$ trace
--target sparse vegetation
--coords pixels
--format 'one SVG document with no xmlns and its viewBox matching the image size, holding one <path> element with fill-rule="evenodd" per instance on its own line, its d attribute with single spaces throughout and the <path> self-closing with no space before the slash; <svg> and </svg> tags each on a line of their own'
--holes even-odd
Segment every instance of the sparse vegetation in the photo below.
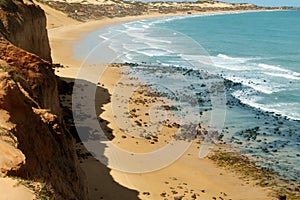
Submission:
<svg viewBox="0 0 300 200">
<path fill-rule="evenodd" d="M 53 192 L 49 185 L 48 185 L 45 183 L 36 182 L 29 180 L 23 179 L 19 177 L 18 177 L 13 176 L 9 178 L 11 178 L 18 181 L 18 182 L 15 186 L 23 185 L 24 186 L 34 193 L 36 197 L 36 200 L 50 200 L 52 195 L 53 195 Z"/>
<path fill-rule="evenodd" d="M 269 8 L 264 8 L 249 4 L 247 5 L 237 4 L 233 7 L 202 7 L 203 3 L 207 3 L 214 4 L 218 1 L 209 1 L 187 2 L 151 2 L 147 3 L 136 1 L 125 1 L 113 0 L 107 1 L 102 4 L 91 4 L 86 0 L 82 0 L 82 3 L 69 3 L 61 1 L 53 1 L 37 0 L 51 7 L 66 13 L 70 17 L 79 21 L 85 21 L 93 19 L 99 19 L 103 17 L 107 17 L 111 18 L 115 17 L 134 16 L 146 14 L 161 13 L 167 14 L 168 13 L 194 13 L 214 11 L 226 11 L 243 10 L 266 9 L 271 9 Z"/>
<path fill-rule="evenodd" d="M 266 168 L 263 168 L 258 166 L 246 156 L 241 154 L 238 152 L 230 152 L 222 150 L 216 150 L 208 157 L 212 160 L 219 166 L 228 170 L 235 172 L 242 177 L 245 181 L 254 180 L 258 186 L 270 188 L 273 192 L 274 191 L 271 195 L 275 197 L 275 198 L 286 197 L 286 199 L 293 200 L 299 199 L 300 195 L 299 191 L 300 187 L 300 184 L 295 182 L 289 181 L 282 178 L 276 173 Z"/>
</svg>

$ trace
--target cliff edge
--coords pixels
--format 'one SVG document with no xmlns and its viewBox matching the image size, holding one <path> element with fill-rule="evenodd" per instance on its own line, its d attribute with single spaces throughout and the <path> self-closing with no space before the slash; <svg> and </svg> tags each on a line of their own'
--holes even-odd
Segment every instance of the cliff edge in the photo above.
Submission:
<svg viewBox="0 0 300 200">
<path fill-rule="evenodd" d="M 20 177 L 24 179 L 37 181 L 45 183 L 48 193 L 52 199 L 87 199 L 87 190 L 84 176 L 79 166 L 75 148 L 75 141 L 71 135 L 65 127 L 62 117 L 58 94 L 58 80 L 54 73 L 51 62 L 50 49 L 46 27 L 46 20 L 44 11 L 30 1 L 14 0 L 0 0 L 0 176 L 4 177 L 8 175 Z"/>
<path fill-rule="evenodd" d="M 0 0 L 0 34 L 13 44 L 29 52 L 33 53 L 37 55 L 41 58 L 51 62 L 51 58 L 49 42 L 47 34 L 46 25 L 46 20 L 44 12 L 31 1 L 29 0 L 21 1 L 23 0 Z"/>
</svg>

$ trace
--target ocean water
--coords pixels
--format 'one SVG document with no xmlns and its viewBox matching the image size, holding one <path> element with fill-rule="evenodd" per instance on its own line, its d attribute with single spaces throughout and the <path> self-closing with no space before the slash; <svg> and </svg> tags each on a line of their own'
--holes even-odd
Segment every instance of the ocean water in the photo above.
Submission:
<svg viewBox="0 0 300 200">
<path fill-rule="evenodd" d="M 210 103 L 215 109 L 196 110 L 207 111 L 206 118 L 199 121 L 210 121 L 218 116 L 224 120 L 216 127 L 224 136 L 224 140 L 239 148 L 245 153 L 251 156 L 263 166 L 271 168 L 289 178 L 299 180 L 300 174 L 300 53 L 300 11 L 274 11 L 270 12 L 254 12 L 175 17 L 141 20 L 110 26 L 91 33 L 75 46 L 75 57 L 91 63 L 106 62 L 121 62 L 138 63 L 142 66 L 135 73 L 149 85 L 160 84 L 160 88 L 167 88 L 178 93 L 185 93 L 187 88 L 192 86 L 196 91 L 203 81 L 209 86 L 211 79 L 219 83 L 219 79 L 212 78 L 202 74 L 201 81 L 199 77 L 188 78 L 179 73 L 169 71 L 155 74 L 155 69 L 187 69 L 202 72 L 206 72 L 236 83 L 227 88 L 230 97 L 222 92 L 218 92 L 218 98 L 214 99 L 213 95 L 210 96 Z M 223 98 L 234 98 L 244 106 L 230 106 Z M 247 137 L 247 129 L 254 129 L 256 125 L 260 127 L 255 136 Z M 148 70 L 147 74 L 140 69 Z"/>
</svg>

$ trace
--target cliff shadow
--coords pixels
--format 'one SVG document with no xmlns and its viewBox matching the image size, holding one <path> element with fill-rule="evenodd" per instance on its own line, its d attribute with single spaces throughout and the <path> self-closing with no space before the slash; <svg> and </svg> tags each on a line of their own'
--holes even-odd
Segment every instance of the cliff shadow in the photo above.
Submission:
<svg viewBox="0 0 300 200">
<path fill-rule="evenodd" d="M 72 96 L 74 83 L 75 79 L 60 77 L 59 89 L 61 106 L 63 110 L 64 121 L 66 122 L 66 126 L 76 140 L 76 149 L 80 164 L 80 165 L 87 177 L 89 192 L 89 197 L 91 200 L 98 199 L 111 199 L 118 200 L 129 199 L 131 200 L 138 199 L 138 192 L 127 188 L 117 183 L 110 174 L 111 169 L 102 163 L 108 163 L 108 159 L 104 155 L 105 148 L 107 147 L 104 143 L 100 143 L 101 135 L 97 134 L 93 126 L 100 126 L 108 140 L 113 140 L 112 130 L 108 126 L 109 122 L 99 117 L 104 111 L 102 106 L 110 102 L 111 98 L 108 90 L 100 86 L 85 80 L 76 80 L 76 88 L 78 84 L 83 87 L 79 90 L 89 95 L 89 88 L 92 88 L 91 94 L 96 95 L 88 98 L 95 98 L 95 110 L 96 116 L 92 116 L 85 114 L 81 114 L 80 110 L 85 109 L 84 105 L 78 104 L 72 108 Z M 98 155 L 103 155 L 101 158 L 101 162 L 95 158 L 96 153 Z M 83 104 L 86 100 L 82 99 Z"/>
</svg>

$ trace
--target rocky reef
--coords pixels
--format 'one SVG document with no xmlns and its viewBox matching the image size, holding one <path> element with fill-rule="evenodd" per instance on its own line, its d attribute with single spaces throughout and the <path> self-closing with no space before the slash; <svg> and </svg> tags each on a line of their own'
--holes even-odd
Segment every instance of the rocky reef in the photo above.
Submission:
<svg viewBox="0 0 300 200">
<path fill-rule="evenodd" d="M 46 27 L 46 20 L 44 11 L 30 1 L 14 0 L 0 0 L 0 176 L 16 176 L 25 179 L 37 181 L 45 183 L 50 199 L 87 199 L 87 191 L 85 177 L 79 166 L 78 159 L 76 153 L 74 139 L 65 126 L 61 112 L 61 108 L 58 95 L 58 80 L 54 73 L 51 61 L 50 49 Z"/>
</svg>

